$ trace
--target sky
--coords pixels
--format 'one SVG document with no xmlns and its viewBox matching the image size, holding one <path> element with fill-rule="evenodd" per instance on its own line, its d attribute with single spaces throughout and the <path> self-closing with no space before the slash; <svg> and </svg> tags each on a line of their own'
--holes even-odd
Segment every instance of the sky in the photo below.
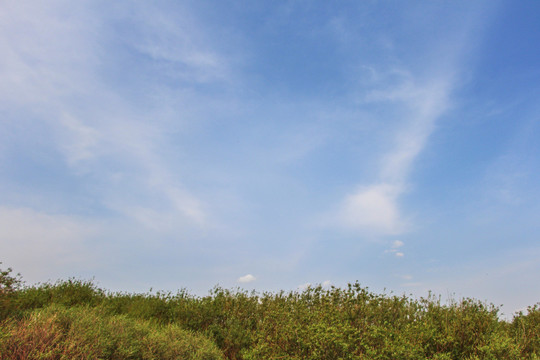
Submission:
<svg viewBox="0 0 540 360">
<path fill-rule="evenodd" d="M 425 297 L 430 290 L 444 299 L 470 297 L 500 306 L 506 315 L 540 302 L 540 49 L 540 3 L 536 1 L 265 1 L 53 1 L 3 0 L 0 13 L 0 259 L 2 268 L 12 267 L 29 284 L 71 278 L 94 279 L 98 286 L 115 291 L 186 290 L 202 296 L 215 286 L 262 291 L 294 290 L 317 284 L 342 287 L 356 281 L 374 291 Z"/>
</svg>

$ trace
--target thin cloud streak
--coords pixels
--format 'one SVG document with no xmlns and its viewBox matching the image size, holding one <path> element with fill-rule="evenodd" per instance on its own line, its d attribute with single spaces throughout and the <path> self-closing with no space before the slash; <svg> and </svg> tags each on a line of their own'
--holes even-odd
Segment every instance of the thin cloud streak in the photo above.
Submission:
<svg viewBox="0 0 540 360">
<path fill-rule="evenodd" d="M 366 97 L 365 102 L 401 108 L 405 118 L 397 126 L 404 126 L 394 134 L 394 149 L 382 156 L 380 162 L 379 182 L 371 185 L 362 185 L 354 192 L 347 195 L 340 205 L 337 216 L 337 225 L 359 233 L 377 236 L 398 235 L 408 231 L 411 227 L 410 220 L 404 217 L 399 207 L 399 198 L 408 190 L 407 177 L 410 172 L 414 161 L 426 146 L 427 139 L 434 130 L 436 121 L 449 107 L 449 100 L 451 85 L 451 80 L 445 78 L 432 81 L 425 85 L 415 85 L 411 80 L 412 76 L 407 75 L 405 84 L 385 90 L 378 90 L 370 92 Z"/>
<path fill-rule="evenodd" d="M 32 199 L 32 208 L 10 207 L 0 203 L 0 252 L 5 257 L 3 261 L 22 273 L 28 282 L 45 281 L 53 277 L 69 277 L 92 268 L 96 270 L 108 268 L 119 276 L 105 249 L 120 251 L 117 247 L 129 237 L 132 256 L 145 247 L 145 241 L 164 242 L 172 236 L 184 242 L 192 241 L 185 247 L 195 248 L 197 240 L 215 225 L 208 205 L 184 183 L 180 166 L 169 159 L 174 144 L 169 132 L 182 127 L 183 102 L 197 108 L 197 102 L 208 105 L 207 99 L 190 92 L 184 97 L 181 82 L 172 90 L 168 84 L 158 83 L 151 91 L 168 94 L 165 98 L 148 96 L 140 102 L 140 96 L 107 78 L 104 69 L 116 66 L 123 57 L 104 39 L 114 13 L 90 21 L 94 10 L 90 5 L 58 2 L 44 6 L 22 1 L 6 4 L 8 9 L 0 15 L 3 30 L 0 41 L 0 75 L 4 80 L 0 86 L 0 109 L 17 112 L 18 122 L 0 121 L 1 137 L 14 138 L 30 144 L 37 142 L 48 152 L 56 168 L 48 169 L 48 175 L 56 181 L 25 189 Z M 210 47 L 197 40 L 167 61 L 181 63 L 186 73 L 197 75 L 187 79 L 191 82 L 223 81 L 227 76 L 226 62 L 220 60 L 218 52 L 204 53 Z M 92 206 L 78 204 L 79 199 L 61 202 L 57 198 L 68 193 L 59 183 L 67 179 L 86 191 L 80 196 Z M 168 41 L 158 45 L 163 48 L 179 35 L 167 33 L 174 30 L 155 24 L 151 28 L 152 36 L 161 36 Z M 185 38 L 198 31 L 189 25 L 183 29 Z M 0 149 L 5 152 L 20 145 L 12 142 Z M 92 249 L 87 242 L 103 244 L 103 249 Z M 64 11 L 72 13 L 70 17 L 61 17 Z M 30 145 L 24 152 L 34 151 Z M 26 131 L 39 128 L 44 131 Z M 124 256 L 116 254 L 117 261 Z M 65 215 L 79 212 L 78 216 Z"/>
<path fill-rule="evenodd" d="M 452 107 L 452 94 L 457 86 L 464 56 L 478 39 L 478 33 L 472 33 L 474 26 L 487 21 L 495 7 L 485 11 L 484 3 L 472 8 L 461 20 L 461 25 L 443 41 L 439 40 L 432 44 L 432 49 L 426 50 L 424 63 L 419 67 L 417 62 L 408 68 L 404 64 L 400 67 L 382 65 L 378 67 L 365 65 L 361 67 L 368 70 L 373 84 L 371 91 L 367 91 L 361 98 L 358 106 L 374 105 L 398 110 L 389 118 L 382 117 L 379 121 L 391 123 L 392 141 L 388 152 L 379 154 L 379 169 L 375 182 L 357 185 L 357 190 L 347 194 L 339 205 L 336 226 L 364 235 L 377 236 L 400 235 L 414 229 L 414 224 L 400 206 L 400 198 L 413 187 L 408 180 L 416 159 L 425 150 L 429 138 L 435 130 L 437 121 Z M 386 188 L 394 189 L 390 194 L 382 192 L 378 196 L 379 201 L 369 201 L 365 194 L 375 193 Z M 384 217 L 374 217 L 370 222 L 369 213 L 380 213 L 381 208 L 389 209 Z M 350 206 L 354 199 L 360 199 L 355 206 Z M 419 57 L 414 61 L 422 61 Z"/>
<path fill-rule="evenodd" d="M 184 224 L 191 223 L 201 227 L 208 221 L 201 201 L 185 187 L 158 153 L 167 143 L 164 114 L 133 108 L 134 102 L 117 91 L 101 79 L 98 67 L 99 62 L 113 60 L 105 57 L 105 49 L 97 45 L 101 23 L 85 21 L 77 15 L 68 19 L 59 19 L 58 8 L 66 4 L 59 3 L 43 8 L 28 7 L 24 1 L 17 5 L 11 5 L 9 18 L 5 25 L 12 36 L 4 38 L 0 45 L 5 55 L 3 62 L 7 81 L 0 90 L 11 103 L 18 102 L 30 109 L 38 109 L 37 121 L 42 121 L 54 136 L 49 146 L 58 148 L 75 175 L 84 178 L 99 176 L 101 186 L 94 195 L 106 206 L 152 228 L 158 229 L 163 223 L 160 219 L 171 218 L 170 225 L 184 217 Z M 163 22 L 154 20 L 141 29 L 151 39 L 138 45 L 144 51 L 154 52 L 168 61 L 185 63 L 189 74 L 196 68 L 197 78 L 192 81 L 206 81 L 223 77 L 224 70 L 216 70 L 216 64 L 226 64 L 216 54 L 206 55 L 197 48 L 205 46 L 198 40 L 194 41 L 189 37 L 197 31 L 188 23 L 182 30 L 162 13 Z M 127 187 L 149 199 L 157 194 L 163 201 L 151 205 L 134 204 Z M 74 97 L 76 101 L 92 108 L 89 112 L 83 114 L 67 100 L 65 96 Z M 137 12 L 157 11 L 154 6 L 131 9 L 139 20 L 149 18 Z M 172 54 L 158 54 L 171 43 L 182 45 Z M 110 161 L 121 165 L 116 170 L 106 166 Z M 120 177 L 124 180 L 124 189 L 116 185 Z M 154 42 L 154 38 L 163 39 L 164 43 Z M 180 36 L 184 45 L 175 42 Z M 150 43 L 154 44 L 152 49 L 147 49 Z M 101 59 L 95 57 L 100 53 Z"/>
<path fill-rule="evenodd" d="M 200 26 L 196 25 L 189 17 L 184 17 L 179 22 L 177 16 L 173 16 L 151 4 L 145 3 L 139 3 L 132 20 L 137 23 L 137 33 L 130 37 L 130 46 L 144 55 L 149 57 L 154 61 L 164 64 L 168 75 L 187 81 L 202 83 L 227 80 L 230 72 L 225 58 L 213 50 Z"/>
<path fill-rule="evenodd" d="M 405 128 L 396 134 L 395 139 L 396 144 L 395 149 L 383 157 L 382 164 L 381 174 L 382 181 L 393 183 L 403 183 L 411 169 L 413 162 L 420 152 L 425 148 L 427 139 L 434 130 L 435 123 L 440 116 L 449 108 L 450 80 L 446 79 L 431 82 L 427 85 L 423 86 L 408 86 L 395 93 L 391 90 L 393 102 L 402 102 L 406 111 L 410 113 L 408 123 Z"/>
</svg>

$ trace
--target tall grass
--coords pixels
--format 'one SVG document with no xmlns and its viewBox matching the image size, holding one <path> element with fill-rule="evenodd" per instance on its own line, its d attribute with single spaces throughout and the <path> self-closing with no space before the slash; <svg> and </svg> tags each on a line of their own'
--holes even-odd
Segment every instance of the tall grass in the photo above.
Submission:
<svg viewBox="0 0 540 360">
<path fill-rule="evenodd" d="M 203 349 L 208 359 L 217 358 L 216 348 L 228 359 L 311 359 L 315 360 L 364 359 L 540 359 L 540 305 L 531 306 L 525 313 L 516 314 L 512 321 L 499 320 L 499 308 L 470 298 L 445 304 L 434 296 L 417 299 L 408 297 L 374 293 L 356 283 L 340 288 L 313 287 L 300 292 L 258 293 L 215 288 L 206 297 L 195 297 L 184 291 L 176 293 L 134 294 L 106 292 L 88 281 L 70 279 L 52 284 L 14 287 L 1 295 L 9 305 L 1 330 L 2 351 L 16 348 L 23 349 L 22 344 L 33 344 L 27 329 L 33 329 L 47 343 L 57 349 L 90 349 L 86 353 L 99 354 L 85 359 L 141 359 L 150 358 L 171 359 L 192 359 L 185 353 L 174 352 L 180 348 Z M 70 319 L 69 331 L 64 326 L 66 318 Z M 154 353 L 145 352 L 147 347 L 155 349 Z M 183 338 L 180 345 L 174 342 Z M 0 358 L 12 358 L 4 354 Z"/>
</svg>

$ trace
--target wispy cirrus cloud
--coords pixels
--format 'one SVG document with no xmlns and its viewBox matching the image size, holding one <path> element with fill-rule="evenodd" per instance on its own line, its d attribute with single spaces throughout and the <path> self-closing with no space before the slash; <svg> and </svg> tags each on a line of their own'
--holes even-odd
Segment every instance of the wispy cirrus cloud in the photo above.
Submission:
<svg viewBox="0 0 540 360">
<path fill-rule="evenodd" d="M 171 97 L 177 104 L 198 99 L 191 93 L 189 99 L 182 99 L 182 83 L 177 83 L 173 89 L 167 84 L 152 84 L 152 91 L 168 93 L 164 100 L 150 97 L 141 103 L 139 96 L 104 77 L 109 69 L 117 67 L 122 60 L 117 41 L 124 41 L 123 46 L 132 48 L 151 57 L 155 76 L 169 76 L 173 70 L 182 79 L 192 82 L 222 81 L 226 77 L 227 63 L 213 47 L 199 26 L 188 16 L 183 16 L 182 21 L 156 5 L 144 4 L 135 5 L 117 4 L 108 16 L 92 19 L 92 13 L 98 10 L 87 4 L 76 4 L 59 1 L 43 6 L 22 1 L 9 4 L 1 16 L 4 30 L 0 42 L 3 83 L 0 88 L 5 108 L 13 109 L 14 103 L 21 106 L 20 111 L 32 114 L 33 122 L 40 123 L 51 135 L 46 146 L 59 151 L 74 176 L 83 179 L 99 178 L 93 194 L 101 205 L 120 213 L 149 228 L 168 228 L 187 225 L 202 226 L 207 219 L 202 201 L 184 184 L 176 166 L 165 155 L 175 146 L 167 132 L 181 125 L 170 126 L 175 122 L 181 124 L 182 112 L 171 111 Z M 120 29 L 136 29 L 138 35 L 117 37 L 111 44 L 111 37 L 103 34 L 115 26 Z M 20 136 L 31 137 L 31 133 L 19 134 L 25 128 L 8 122 L 0 126 Z M 128 16 L 119 16 L 123 6 L 129 6 Z"/>
<path fill-rule="evenodd" d="M 215 226 L 210 196 L 201 196 L 186 180 L 187 171 L 181 144 L 184 129 L 195 119 L 204 121 L 209 108 L 220 101 L 194 89 L 195 85 L 230 81 L 228 64 L 194 20 L 185 12 L 170 14 L 161 5 L 117 3 L 106 12 L 87 2 L 54 1 L 44 5 L 25 0 L 7 3 L 0 15 L 0 78 L 0 112 L 6 115 L 0 122 L 0 153 L 1 164 L 0 191 L 10 191 L 10 196 L 0 199 L 0 261 L 20 271 L 28 282 L 107 272 L 110 279 L 122 277 L 121 265 L 142 257 L 149 263 L 160 248 L 149 243 L 163 244 L 173 239 L 182 244 L 182 252 L 206 252 L 197 241 Z M 145 36 L 140 41 L 119 32 L 130 28 Z M 148 18 L 144 12 L 156 12 L 156 18 Z M 127 58 L 134 62 L 128 66 L 123 63 Z M 172 253 L 180 251 L 172 244 Z"/>
<path fill-rule="evenodd" d="M 189 10 L 179 3 L 177 4 L 181 9 L 172 13 L 165 12 L 154 4 L 140 3 L 133 7 L 130 3 L 131 15 L 129 21 L 136 25 L 134 33 L 123 34 L 129 46 L 158 64 L 166 75 L 175 77 L 181 81 L 188 81 L 202 83 L 227 80 L 231 70 L 228 59 L 213 48 L 218 44 L 212 44 L 211 37 L 204 31 L 204 27 L 199 26 L 194 19 L 188 16 L 183 16 L 180 22 L 178 18 L 178 11 L 188 14 Z"/>
<path fill-rule="evenodd" d="M 368 92 L 364 99 L 364 103 L 374 103 L 378 105 L 396 108 L 400 111 L 402 119 L 391 119 L 396 126 L 390 142 L 391 149 L 380 157 L 380 163 L 378 179 L 375 183 L 358 185 L 356 190 L 345 196 L 340 205 L 336 216 L 338 226 L 357 232 L 376 236 L 395 235 L 406 232 L 411 227 L 410 220 L 402 214 L 399 205 L 399 199 L 408 189 L 407 179 L 416 158 L 424 149 L 430 135 L 434 130 L 436 121 L 450 107 L 450 95 L 452 87 L 452 79 L 448 77 L 436 78 L 425 83 L 421 83 L 407 72 L 400 71 L 401 81 L 396 85 L 392 85 L 384 89 L 376 89 Z M 380 121 L 390 121 L 384 118 Z"/>
<path fill-rule="evenodd" d="M 464 60 L 478 39 L 479 33 L 474 30 L 480 24 L 486 22 L 495 7 L 486 11 L 484 3 L 480 3 L 463 13 L 457 26 L 451 31 L 446 33 L 444 39 L 427 36 L 421 46 L 421 56 L 414 57 L 414 62 L 400 61 L 400 66 L 395 63 L 382 61 L 378 65 L 361 64 L 360 68 L 368 74 L 366 84 L 361 85 L 358 107 L 372 107 L 374 115 L 380 123 L 386 123 L 387 134 L 379 140 L 387 149 L 370 155 L 378 157 L 379 167 L 373 176 L 374 180 L 359 183 L 353 191 L 346 195 L 340 203 L 336 222 L 340 227 L 351 230 L 357 233 L 378 236 L 401 234 L 414 228 L 410 215 L 401 206 L 401 199 L 414 185 L 409 183 L 410 174 L 419 155 L 425 151 L 430 137 L 437 127 L 437 123 L 453 106 L 452 94 L 461 82 Z M 433 17 L 427 18 L 423 8 L 411 7 L 405 16 L 414 15 L 416 21 L 431 23 Z M 394 51 L 399 52 L 400 46 L 390 37 L 382 36 L 385 51 L 394 56 Z M 371 213 L 380 215 L 369 218 Z M 432 7 L 431 11 L 441 11 Z"/>
</svg>

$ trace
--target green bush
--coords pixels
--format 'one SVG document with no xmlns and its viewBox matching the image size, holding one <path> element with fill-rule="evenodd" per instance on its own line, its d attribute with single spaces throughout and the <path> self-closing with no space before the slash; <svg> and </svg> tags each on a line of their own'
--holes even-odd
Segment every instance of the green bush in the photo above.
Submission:
<svg viewBox="0 0 540 360">
<path fill-rule="evenodd" d="M 433 298 L 413 300 L 403 296 L 376 295 L 354 283 L 346 289 L 333 288 L 325 290 L 320 287 L 311 288 L 301 293 L 279 294 L 263 298 L 259 323 L 254 335 L 254 345 L 243 352 L 243 357 L 250 360 L 287 358 L 294 359 L 473 359 L 522 359 L 532 355 L 530 349 L 520 353 L 518 345 L 505 329 L 505 324 L 498 319 L 498 308 L 469 299 L 443 306 L 439 300 Z"/>
<path fill-rule="evenodd" d="M 8 316 L 17 308 L 16 300 L 17 290 L 22 286 L 22 281 L 19 274 L 15 275 L 11 275 L 13 269 L 9 268 L 6 270 L 0 270 L 0 321 Z"/>
<path fill-rule="evenodd" d="M 222 354 L 216 346 L 204 337 L 182 329 L 175 325 L 158 326 L 147 321 L 139 320 L 117 315 L 106 315 L 102 310 L 85 307 L 68 307 L 53 305 L 42 309 L 35 310 L 18 320 L 6 320 L 2 325 L 2 336 L 0 340 L 0 358 L 17 360 L 30 359 L 54 360 L 59 359 L 108 359 L 112 360 L 131 359 L 183 359 L 204 360 L 223 359 Z"/>
<path fill-rule="evenodd" d="M 64 281 L 58 281 L 53 284 L 45 283 L 30 287 L 26 287 L 17 292 L 17 301 L 19 310 L 23 310 L 39 308 L 47 306 L 51 304 L 57 304 L 67 306 L 71 306 L 86 305 L 95 306 L 101 303 L 105 296 L 104 291 L 98 288 L 92 281 L 73 279 L 69 279 Z"/>
<path fill-rule="evenodd" d="M 527 308 L 527 314 L 523 314 L 523 312 L 516 314 L 510 327 L 510 331 L 514 338 L 521 348 L 523 355 L 534 353 L 540 355 L 540 303 Z"/>
</svg>

